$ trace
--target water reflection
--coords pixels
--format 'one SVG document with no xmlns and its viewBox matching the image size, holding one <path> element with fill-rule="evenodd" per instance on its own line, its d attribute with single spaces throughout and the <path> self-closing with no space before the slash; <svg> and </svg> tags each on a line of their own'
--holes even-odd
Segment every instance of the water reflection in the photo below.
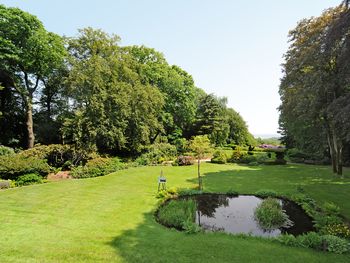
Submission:
<svg viewBox="0 0 350 263">
<path fill-rule="evenodd" d="M 197 203 L 196 223 L 206 230 L 209 231 L 224 231 L 230 233 L 244 233 L 259 236 L 271 237 L 280 235 L 282 233 L 287 233 L 297 235 L 313 230 L 312 220 L 305 213 L 302 208 L 293 202 L 285 200 L 281 200 L 283 209 L 285 210 L 291 221 L 293 221 L 294 225 L 288 228 L 279 228 L 266 231 L 260 227 L 258 222 L 254 219 L 254 210 L 263 200 L 254 196 L 248 196 L 228 197 L 227 195 L 203 194 L 194 197 Z"/>
</svg>

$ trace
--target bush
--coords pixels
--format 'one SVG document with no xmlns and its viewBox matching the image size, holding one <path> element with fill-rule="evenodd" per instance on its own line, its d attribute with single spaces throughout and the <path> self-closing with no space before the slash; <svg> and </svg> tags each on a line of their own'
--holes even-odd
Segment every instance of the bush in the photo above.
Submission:
<svg viewBox="0 0 350 263">
<path fill-rule="evenodd" d="M 218 150 L 213 153 L 213 158 L 211 160 L 212 163 L 225 164 L 227 161 L 227 157 L 224 151 L 220 150 Z"/>
<path fill-rule="evenodd" d="M 79 166 L 72 169 L 70 174 L 71 174 L 73 178 L 87 178 L 101 176 L 106 175 L 119 170 L 123 168 L 124 167 L 123 165 L 118 158 L 107 158 L 97 157 L 99 158 L 95 158 L 88 161 L 85 166 Z"/>
<path fill-rule="evenodd" d="M 299 245 L 295 236 L 290 234 L 284 234 L 279 236 L 275 239 L 279 242 L 288 246 L 299 246 Z"/>
<path fill-rule="evenodd" d="M 306 154 L 299 150 L 295 148 L 292 148 L 287 150 L 287 155 L 289 159 L 293 162 L 299 163 L 303 163 L 306 158 L 308 158 L 308 156 Z"/>
<path fill-rule="evenodd" d="M 202 231 L 201 227 L 195 223 L 191 221 L 186 221 L 185 223 L 184 221 L 182 228 L 184 229 L 185 233 L 190 234 L 194 234 Z"/>
<path fill-rule="evenodd" d="M 193 165 L 195 161 L 194 157 L 192 156 L 179 156 L 176 160 L 176 162 L 175 162 L 177 165 L 182 166 Z"/>
<path fill-rule="evenodd" d="M 277 192 L 276 192 L 273 190 L 265 189 L 261 189 L 263 190 L 260 190 L 256 192 L 255 191 L 255 195 L 263 198 L 270 197 L 276 197 L 278 196 Z"/>
<path fill-rule="evenodd" d="M 349 251 L 349 243 L 348 241 L 338 237 L 330 235 L 327 235 L 323 236 L 323 241 L 326 247 L 327 251 L 339 254 L 341 254 Z"/>
<path fill-rule="evenodd" d="M 338 223 L 340 224 L 336 224 L 328 225 L 322 228 L 321 231 L 323 234 L 337 236 L 343 238 L 350 238 L 350 231 L 349 227 L 346 224 L 342 223 Z"/>
<path fill-rule="evenodd" d="M 323 207 L 324 211 L 329 215 L 339 215 L 340 211 L 340 207 L 335 204 L 331 202 L 326 202 Z"/>
<path fill-rule="evenodd" d="M 302 235 L 298 236 L 297 239 L 299 246 L 307 248 L 311 248 L 315 249 L 320 250 L 323 248 L 323 240 L 322 236 L 314 232 L 309 232 L 309 233 Z"/>
<path fill-rule="evenodd" d="M 226 193 L 228 195 L 232 197 L 240 195 L 239 194 L 239 193 L 233 189 L 229 189 Z"/>
<path fill-rule="evenodd" d="M 257 207 L 254 212 L 254 215 L 257 220 L 262 228 L 267 230 L 272 229 L 278 228 L 283 226 L 286 227 L 290 226 L 292 223 L 289 219 L 287 214 L 282 210 L 282 207 L 278 200 L 273 198 L 268 198 L 264 200 L 257 206 Z"/>
<path fill-rule="evenodd" d="M 183 230 L 185 225 L 189 222 L 195 222 L 196 203 L 193 199 L 189 199 L 187 200 L 172 200 L 165 204 L 160 207 L 158 211 L 158 219 L 160 223 L 169 227 L 172 227 Z"/>
<path fill-rule="evenodd" d="M 10 155 L 0 156 L 0 177 L 3 179 L 8 179 L 15 180 L 21 175 L 34 173 L 43 177 L 47 176 L 50 171 L 50 166 L 43 160 L 38 159 L 34 157 L 30 157 L 26 158 L 20 155 L 16 154 L 17 155 Z"/>
<path fill-rule="evenodd" d="M 42 179 L 42 177 L 34 173 L 30 173 L 32 174 L 28 174 L 20 176 L 19 176 L 17 180 L 16 179 L 16 184 L 17 186 L 21 186 L 33 184 L 39 184 L 43 182 Z"/>
<path fill-rule="evenodd" d="M 348 252 L 350 248 L 347 240 L 331 235 L 321 235 L 317 233 L 313 232 L 309 232 L 309 233 L 295 237 L 292 235 L 282 235 L 276 238 L 277 241 L 283 244 L 290 246 L 294 246 L 307 248 L 311 248 L 319 250 L 325 250 L 331 252 L 340 254 Z"/>
<path fill-rule="evenodd" d="M 157 144 L 150 145 L 147 149 L 146 153 L 142 154 L 139 158 L 136 159 L 136 162 L 141 165 L 145 165 L 154 164 L 152 165 L 160 164 L 165 161 L 169 161 L 174 160 L 177 154 L 177 150 L 175 146 L 168 143 L 155 143 Z"/>
<path fill-rule="evenodd" d="M 80 150 L 75 149 L 74 147 L 69 145 L 52 144 L 50 145 L 42 145 L 20 152 L 19 155 L 25 157 L 34 157 L 38 159 L 46 159 L 49 165 L 56 168 L 61 167 L 68 169 L 73 165 L 85 164 L 90 157 L 86 151 Z"/>
<path fill-rule="evenodd" d="M 13 149 L 9 147 L 3 146 L 0 145 L 0 156 L 9 155 L 13 154 L 15 153 Z"/>
</svg>

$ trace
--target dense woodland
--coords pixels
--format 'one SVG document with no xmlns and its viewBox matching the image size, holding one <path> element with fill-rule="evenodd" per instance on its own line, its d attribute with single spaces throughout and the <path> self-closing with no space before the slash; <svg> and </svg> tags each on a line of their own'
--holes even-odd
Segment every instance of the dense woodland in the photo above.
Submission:
<svg viewBox="0 0 350 263">
<path fill-rule="evenodd" d="M 110 35 L 100 30 L 91 28 L 80 29 L 76 37 L 63 37 L 47 31 L 36 17 L 17 8 L 10 8 L 0 5 L 0 113 L 0 144 L 14 148 L 31 148 L 36 144 L 71 144 L 78 148 L 108 154 L 138 155 L 147 146 L 155 142 L 167 142 L 179 146 L 194 135 L 208 135 L 212 143 L 216 145 L 236 144 L 241 145 L 250 145 L 255 143 L 253 136 L 249 133 L 245 122 L 235 110 L 227 107 L 227 100 L 205 92 L 196 86 L 191 75 L 179 67 L 168 63 L 162 54 L 154 49 L 143 46 L 120 46 L 120 38 L 116 35 Z"/>
<path fill-rule="evenodd" d="M 349 1 L 345 1 L 340 6 L 326 10 L 321 16 L 302 20 L 298 24 L 296 28 L 290 31 L 290 46 L 288 51 L 285 55 L 285 62 L 283 66 L 284 74 L 280 87 L 280 92 L 282 103 L 280 107 L 280 127 L 284 142 L 290 148 L 295 148 L 294 153 L 299 156 L 327 163 L 331 162 L 335 173 L 342 174 L 343 163 L 350 165 L 350 66 L 349 62 L 350 54 L 350 16 Z"/>
</svg>

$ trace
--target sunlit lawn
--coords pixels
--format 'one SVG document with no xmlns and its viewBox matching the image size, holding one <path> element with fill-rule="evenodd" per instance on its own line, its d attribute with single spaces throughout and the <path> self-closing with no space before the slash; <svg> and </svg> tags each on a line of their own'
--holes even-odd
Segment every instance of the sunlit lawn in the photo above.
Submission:
<svg viewBox="0 0 350 263">
<path fill-rule="evenodd" d="M 305 249 L 287 247 L 265 239 L 236 237 L 220 233 L 190 235 L 160 226 L 154 221 L 153 212 L 157 205 L 156 192 L 158 178 L 161 168 L 168 180 L 168 186 L 183 187 L 193 187 L 196 183 L 196 166 L 189 167 L 149 167 L 133 168 L 100 178 L 64 181 L 1 191 L 0 196 L 0 262 L 216 262 L 350 262 L 350 255 L 337 255 Z M 332 201 L 339 205 L 344 216 L 350 219 L 350 193 L 349 189 L 350 179 L 350 172 L 346 169 L 346 179 L 335 179 L 327 167 L 296 165 L 280 166 L 264 166 L 250 167 L 234 165 L 224 165 L 204 164 L 202 168 L 204 175 L 204 184 L 205 190 L 216 192 L 224 192 L 229 189 L 234 189 L 242 193 L 252 193 L 261 189 L 271 189 L 286 195 L 293 194 L 298 186 L 304 188 L 306 192 L 318 201 L 320 205 L 327 201 Z"/>
</svg>

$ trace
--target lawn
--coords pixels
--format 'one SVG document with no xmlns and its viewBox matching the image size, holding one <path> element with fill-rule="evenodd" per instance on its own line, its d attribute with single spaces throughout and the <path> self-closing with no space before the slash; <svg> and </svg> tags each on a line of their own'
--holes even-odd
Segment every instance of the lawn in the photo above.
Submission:
<svg viewBox="0 0 350 263">
<path fill-rule="evenodd" d="M 183 187 L 192 187 L 196 185 L 196 166 L 188 167 L 148 167 L 132 168 L 99 178 L 63 181 L 0 191 L 0 262 L 216 262 L 350 262 L 350 256 L 319 252 L 309 249 L 293 248 L 278 244 L 271 241 L 258 238 L 232 236 L 220 233 L 190 235 L 163 227 L 154 221 L 153 212 L 157 205 L 156 192 L 158 178 L 161 168 L 168 180 L 168 186 Z M 202 168 L 205 190 L 216 192 L 223 192 L 229 189 L 234 189 L 242 193 L 252 193 L 261 189 L 270 189 L 289 195 L 295 192 L 297 187 L 303 187 L 305 191 L 321 204 L 327 201 L 332 201 L 340 206 L 343 215 L 350 219 L 349 187 L 350 181 L 350 171 L 345 169 L 346 179 L 334 179 L 329 167 L 297 165 L 246 167 L 248 166 L 204 164 Z"/>
</svg>

